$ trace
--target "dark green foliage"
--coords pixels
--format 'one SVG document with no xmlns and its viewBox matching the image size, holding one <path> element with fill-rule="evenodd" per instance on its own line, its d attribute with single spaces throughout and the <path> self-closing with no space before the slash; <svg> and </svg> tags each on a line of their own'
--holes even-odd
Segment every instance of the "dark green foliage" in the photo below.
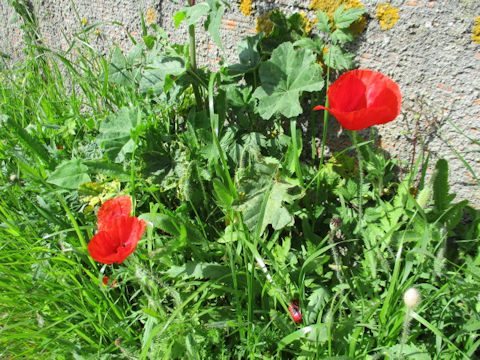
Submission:
<svg viewBox="0 0 480 360">
<path fill-rule="evenodd" d="M 239 63 L 216 71 L 198 68 L 188 45 L 169 44 L 166 34 L 155 25 L 143 26 L 142 39 L 126 55 L 116 48 L 108 58 L 83 45 L 91 29 L 86 29 L 69 45 L 80 52 L 76 61 L 46 48 L 0 75 L 0 186 L 3 195 L 0 201 L 0 357 L 34 359 L 235 359 L 410 358 L 468 359 L 477 356 L 480 346 L 480 307 L 478 303 L 480 212 L 449 193 L 447 161 L 438 160 L 432 181 L 425 180 L 426 164 L 419 163 L 404 177 L 399 176 L 398 163 L 368 141 L 359 142 L 360 161 L 343 151 L 319 160 L 313 136 L 313 157 L 307 160 L 302 116 L 325 91 L 320 59 L 330 71 L 351 68 L 353 58 L 340 47 L 353 38 L 347 27 L 363 13 L 363 9 L 336 10 L 333 24 L 319 11 L 317 27 L 326 37 L 306 35 L 304 17 L 273 11 L 269 18 L 274 24 L 272 32 L 247 38 L 239 44 Z M 129 195 L 133 202 L 132 213 L 149 224 L 134 253 L 121 264 L 101 265 L 88 256 L 87 243 L 97 230 L 96 211 L 103 200 L 120 195 Z M 191 30 L 201 20 L 216 42 L 225 3 L 213 0 L 182 9 L 175 17 L 178 26 L 183 21 Z M 413 285 L 421 292 L 421 299 L 407 328 L 403 293 Z M 303 316 L 302 323 L 293 323 L 287 307 L 296 299 Z"/>
</svg>

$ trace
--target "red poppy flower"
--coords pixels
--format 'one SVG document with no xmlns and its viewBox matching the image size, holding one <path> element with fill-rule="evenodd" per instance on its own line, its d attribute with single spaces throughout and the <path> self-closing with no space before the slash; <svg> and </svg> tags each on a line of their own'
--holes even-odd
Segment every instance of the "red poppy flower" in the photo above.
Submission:
<svg viewBox="0 0 480 360">
<path fill-rule="evenodd" d="M 103 276 L 102 281 L 105 286 L 107 286 L 110 280 L 110 277 L 106 276 Z M 111 287 L 113 287 L 117 285 L 118 285 L 117 280 L 114 280 L 111 285 Z"/>
<path fill-rule="evenodd" d="M 132 209 L 132 204 L 130 196 L 120 196 L 115 198 L 108 200 L 102 204 L 98 212 L 97 218 L 98 220 L 97 222 L 99 231 L 102 231 L 107 223 L 111 220 L 120 216 L 129 216 Z"/>
<path fill-rule="evenodd" d="M 340 123 L 345 128 L 351 130 L 360 130 L 374 125 L 385 124 L 395 119 L 400 112 L 401 104 L 401 93 L 398 85 L 388 77 L 378 72 L 370 70 L 354 70 L 342 74 L 329 88 L 327 92 L 329 103 L 329 108 L 320 105 L 315 107 L 314 110 L 324 109 L 329 111 Z"/>
<path fill-rule="evenodd" d="M 103 227 L 97 234 L 93 236 L 88 245 L 88 250 L 93 259 L 99 262 L 107 264 L 117 263 L 119 264 L 123 262 L 135 249 L 146 228 L 146 222 L 135 217 L 123 216 L 119 216 L 103 223 Z"/>
<path fill-rule="evenodd" d="M 301 323 L 302 321 L 302 314 L 300 309 L 299 306 L 298 300 L 291 300 L 290 304 L 288 307 L 290 314 L 295 323 Z"/>
</svg>

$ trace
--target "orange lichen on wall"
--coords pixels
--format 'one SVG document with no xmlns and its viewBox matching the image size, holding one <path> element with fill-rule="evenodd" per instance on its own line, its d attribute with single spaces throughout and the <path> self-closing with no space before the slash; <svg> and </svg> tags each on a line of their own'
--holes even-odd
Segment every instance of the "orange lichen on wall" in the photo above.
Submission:
<svg viewBox="0 0 480 360">
<path fill-rule="evenodd" d="M 314 10 L 321 10 L 326 13 L 329 17 L 330 21 L 333 21 L 333 15 L 337 8 L 343 5 L 345 10 L 353 8 L 364 8 L 363 4 L 358 0 L 311 0 L 309 7 Z M 350 30 L 352 31 L 355 36 L 362 32 L 366 26 L 366 17 L 362 16 L 350 26 Z"/>
<path fill-rule="evenodd" d="M 255 21 L 255 29 L 257 33 L 263 32 L 266 36 L 267 35 L 272 31 L 274 23 L 269 19 L 270 13 L 271 12 L 266 12 L 258 17 Z"/>
<path fill-rule="evenodd" d="M 473 41 L 478 44 L 480 44 L 480 16 L 476 16 L 478 17 L 475 17 L 475 24 L 473 29 L 472 40 Z"/>
<path fill-rule="evenodd" d="M 240 3 L 240 9 L 242 13 L 246 16 L 247 16 L 251 15 L 253 11 L 252 8 L 252 1 L 250 0 L 241 0 Z"/>
<path fill-rule="evenodd" d="M 377 14 L 376 16 L 379 20 L 380 25 L 382 30 L 387 30 L 393 27 L 396 22 L 398 21 L 399 17 L 398 12 L 398 8 L 392 7 L 389 2 L 384 4 L 381 4 L 376 7 Z"/>
</svg>

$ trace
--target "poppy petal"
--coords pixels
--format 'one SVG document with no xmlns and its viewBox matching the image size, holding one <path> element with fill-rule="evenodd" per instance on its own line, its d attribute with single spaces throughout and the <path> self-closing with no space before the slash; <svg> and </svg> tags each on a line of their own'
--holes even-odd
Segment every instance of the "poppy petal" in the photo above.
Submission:
<svg viewBox="0 0 480 360">
<path fill-rule="evenodd" d="M 118 257 L 117 250 L 120 245 L 120 240 L 113 237 L 112 238 L 111 234 L 105 231 L 101 231 L 93 236 L 88 245 L 88 249 L 89 253 L 94 260 L 101 263 L 107 264 L 111 264 L 118 261 Z"/>
<path fill-rule="evenodd" d="M 112 238 L 116 239 L 117 248 L 115 249 L 116 253 L 116 262 L 120 264 L 135 250 L 138 242 L 142 236 L 146 228 L 146 222 L 136 217 L 124 216 L 119 216 L 104 224 L 104 229 Z"/>
<path fill-rule="evenodd" d="M 129 216 L 132 209 L 132 202 L 130 196 L 121 196 L 108 200 L 102 204 L 98 212 L 97 218 L 98 220 L 97 222 L 99 230 L 103 230 L 104 225 L 114 218 L 121 216 Z"/>
<path fill-rule="evenodd" d="M 330 86 L 327 92 L 329 100 L 330 107 L 346 112 L 348 112 L 360 109 L 365 108 L 367 104 L 366 95 L 366 87 L 362 80 L 355 76 L 355 73 L 348 72 L 339 77 L 339 79 Z"/>
</svg>

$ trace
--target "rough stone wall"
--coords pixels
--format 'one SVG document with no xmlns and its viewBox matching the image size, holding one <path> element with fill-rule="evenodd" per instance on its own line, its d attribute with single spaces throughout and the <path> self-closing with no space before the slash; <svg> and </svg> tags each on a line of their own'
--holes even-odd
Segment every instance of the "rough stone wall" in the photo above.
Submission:
<svg viewBox="0 0 480 360">
<path fill-rule="evenodd" d="M 376 15 L 376 6 L 384 1 L 363 0 L 368 19 L 367 27 L 352 46 L 358 67 L 380 71 L 391 77 L 399 84 L 404 98 L 402 114 L 393 122 L 375 128 L 378 143 L 392 155 L 408 163 L 422 150 L 422 144 L 433 154 L 432 165 L 437 157 L 447 157 L 450 167 L 450 182 L 459 199 L 468 199 L 480 207 L 480 185 L 454 153 L 459 152 L 480 177 L 480 147 L 471 140 L 480 141 L 480 45 L 472 42 L 472 34 L 476 16 L 480 16 L 480 0 L 439 0 L 435 1 L 391 0 L 391 5 L 398 8 L 399 20 L 390 30 L 382 30 Z M 127 51 L 131 44 L 128 34 L 137 39 L 141 34 L 140 11 L 146 14 L 150 8 L 155 11 L 157 23 L 165 29 L 174 42 L 183 43 L 188 41 L 186 27 L 174 28 L 173 16 L 187 1 L 136 0 L 102 1 L 80 0 L 32 0 L 35 6 L 42 35 L 49 46 L 55 49 L 66 50 L 76 33 L 86 26 L 97 24 L 98 33 L 90 32 L 90 42 L 106 53 L 112 46 L 112 41 Z M 311 20 L 316 16 L 309 6 L 310 0 L 253 0 L 253 14 L 246 18 L 240 11 L 238 1 L 232 1 L 224 16 L 221 32 L 225 53 L 218 49 L 208 34 L 200 31 L 196 35 L 199 46 L 200 65 L 215 66 L 223 55 L 231 63 L 236 61 L 238 41 L 243 37 L 255 33 L 255 17 L 274 8 L 279 8 L 288 13 L 304 11 Z M 22 35 L 18 22 L 0 28 L 0 51 L 11 55 L 13 61 L 21 59 Z M 329 123 L 329 144 L 332 148 L 345 146 L 347 142 L 345 135 L 339 134 L 339 128 L 334 120 Z M 14 14 L 5 0 L 0 0 L 0 18 L 3 24 L 7 24 Z M 452 124 L 458 127 L 468 138 L 458 132 Z"/>
</svg>

